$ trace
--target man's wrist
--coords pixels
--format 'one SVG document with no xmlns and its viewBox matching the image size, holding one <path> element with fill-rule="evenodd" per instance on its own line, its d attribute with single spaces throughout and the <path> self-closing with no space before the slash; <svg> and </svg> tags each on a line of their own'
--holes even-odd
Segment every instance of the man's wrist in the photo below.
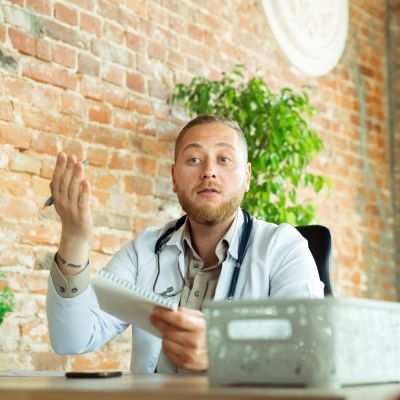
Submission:
<svg viewBox="0 0 400 400">
<path fill-rule="evenodd" d="M 70 267 L 75 269 L 79 269 L 86 268 L 89 264 L 89 258 L 85 263 L 81 264 L 77 264 L 69 262 L 66 260 L 57 252 L 55 256 L 55 260 L 57 264 L 60 268 Z"/>
</svg>

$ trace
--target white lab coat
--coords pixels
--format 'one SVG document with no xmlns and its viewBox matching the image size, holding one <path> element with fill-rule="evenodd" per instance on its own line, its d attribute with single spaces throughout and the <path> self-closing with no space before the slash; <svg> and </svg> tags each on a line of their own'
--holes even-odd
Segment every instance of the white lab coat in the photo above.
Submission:
<svg viewBox="0 0 400 400">
<path fill-rule="evenodd" d="M 240 271 L 235 294 L 236 299 L 297 298 L 323 298 L 323 285 L 320 281 L 314 260 L 308 248 L 307 242 L 294 227 L 288 224 L 275 225 L 254 218 L 253 227 L 247 251 Z M 128 324 L 100 310 L 93 290 L 90 285 L 82 294 L 72 298 L 61 298 L 56 292 L 51 277 L 49 277 L 47 301 L 47 313 L 51 345 L 58 354 L 75 354 L 93 351 L 127 328 Z M 116 274 L 152 291 L 156 273 L 156 259 L 154 251 L 155 242 L 163 232 L 176 222 L 172 222 L 161 229 L 153 228 L 146 229 L 135 239 L 123 247 L 112 259 L 106 268 Z M 183 226 L 175 232 L 165 246 L 160 257 L 161 270 L 157 287 L 158 292 L 170 287 L 179 288 L 182 282 L 177 269 L 178 265 L 184 275 Z M 161 348 L 161 340 L 132 325 L 132 347 L 131 370 L 137 373 L 153 373 L 156 367 Z M 226 299 L 233 269 L 238 256 L 238 245 L 243 223 L 243 214 L 239 211 L 236 227 L 226 259 L 223 263 L 214 299 L 217 300 Z M 172 299 L 179 304 L 179 294 Z"/>
</svg>

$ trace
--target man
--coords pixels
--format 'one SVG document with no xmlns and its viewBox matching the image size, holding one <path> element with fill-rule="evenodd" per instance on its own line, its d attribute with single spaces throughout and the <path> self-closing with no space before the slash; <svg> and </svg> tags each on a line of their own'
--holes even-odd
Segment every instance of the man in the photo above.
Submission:
<svg viewBox="0 0 400 400">
<path fill-rule="evenodd" d="M 205 334 L 205 320 L 201 310 L 204 299 L 223 299 L 227 297 L 233 269 L 238 258 L 238 247 L 244 224 L 244 217 L 238 205 L 249 188 L 251 165 L 247 161 L 247 147 L 244 135 L 235 122 L 218 116 L 202 115 L 189 122 L 178 135 L 175 147 L 175 162 L 171 170 L 173 188 L 187 217 L 185 223 L 169 236 L 160 255 L 160 273 L 158 277 L 154 248 L 157 240 L 174 222 L 161 229 L 148 228 L 119 251 L 107 266 L 108 270 L 144 288 L 158 292 L 172 291 L 173 299 L 181 305 L 177 312 L 155 307 L 150 320 L 162 335 L 162 340 L 132 325 L 133 341 L 131 370 L 135 372 L 176 372 L 180 370 L 203 371 L 208 367 Z M 51 268 L 47 301 L 47 311 L 51 343 L 56 352 L 64 354 L 89 352 L 97 348 L 125 329 L 128 324 L 101 311 L 90 284 L 88 253 L 93 224 L 90 209 L 90 184 L 84 177 L 83 165 L 74 157 L 59 153 L 51 185 L 54 204 L 62 223 L 61 241 Z M 251 233 L 235 290 L 235 298 L 251 299 L 293 297 L 323 297 L 323 285 L 319 279 L 315 263 L 306 242 L 295 228 L 287 224 L 275 225 L 254 218 Z M 184 276 L 180 290 L 179 269 Z M 172 281 L 174 287 L 166 290 Z"/>
</svg>

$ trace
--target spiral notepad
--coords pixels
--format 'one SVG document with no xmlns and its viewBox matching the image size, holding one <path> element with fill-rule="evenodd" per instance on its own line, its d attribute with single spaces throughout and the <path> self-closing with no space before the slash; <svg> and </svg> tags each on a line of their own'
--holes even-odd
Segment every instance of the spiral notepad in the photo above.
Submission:
<svg viewBox="0 0 400 400">
<path fill-rule="evenodd" d="M 96 275 L 92 283 L 95 292 L 101 309 L 106 312 L 113 315 L 122 320 L 135 325 L 143 329 L 156 336 L 161 337 L 160 332 L 151 324 L 149 319 L 153 308 L 156 305 L 164 307 L 173 310 L 177 310 L 177 304 L 170 300 L 133 284 L 124 278 L 119 277 L 108 271 L 102 270 Z"/>
</svg>

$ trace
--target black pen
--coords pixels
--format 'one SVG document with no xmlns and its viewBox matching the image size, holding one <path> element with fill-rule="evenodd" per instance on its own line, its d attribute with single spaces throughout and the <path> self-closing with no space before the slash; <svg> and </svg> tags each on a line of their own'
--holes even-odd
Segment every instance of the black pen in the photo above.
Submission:
<svg viewBox="0 0 400 400">
<path fill-rule="evenodd" d="M 52 205 L 53 205 L 54 200 L 52 196 L 50 196 L 43 205 L 42 208 L 42 210 Z M 86 159 L 81 163 L 85 166 L 89 165 L 88 164 L 88 159 Z"/>
</svg>

